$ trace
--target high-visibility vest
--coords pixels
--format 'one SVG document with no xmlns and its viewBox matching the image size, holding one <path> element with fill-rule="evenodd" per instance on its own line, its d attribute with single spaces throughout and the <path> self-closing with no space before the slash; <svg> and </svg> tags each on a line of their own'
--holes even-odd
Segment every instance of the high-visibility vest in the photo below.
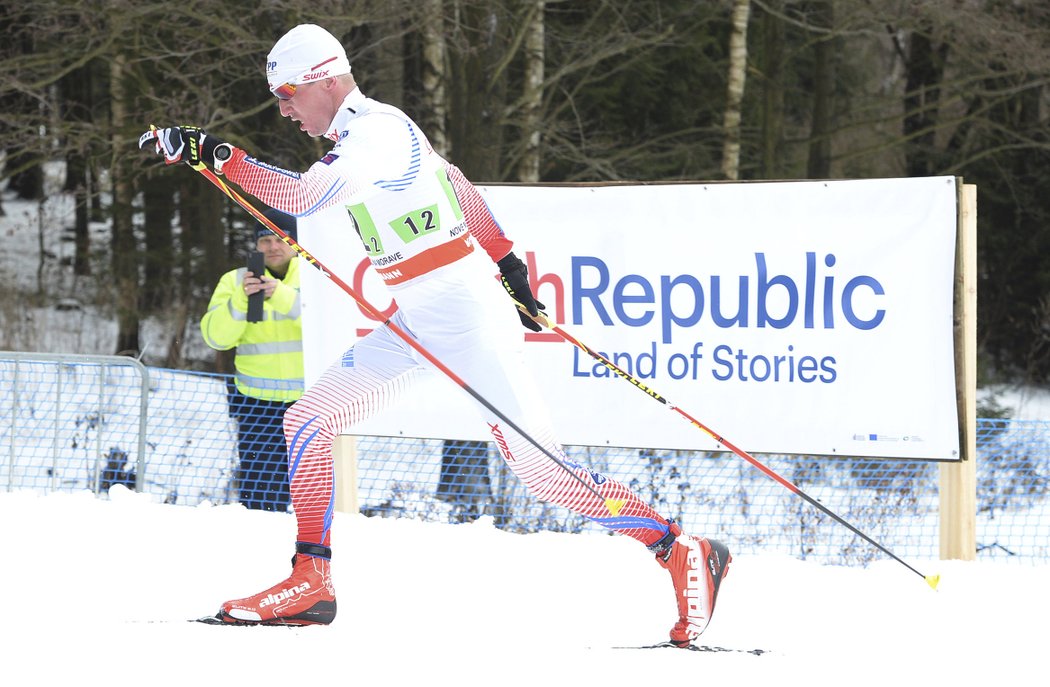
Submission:
<svg viewBox="0 0 1050 687">
<path fill-rule="evenodd" d="M 200 325 L 201 333 L 206 344 L 217 351 L 235 348 L 236 387 L 247 396 L 272 401 L 291 402 L 300 399 L 304 388 L 304 374 L 301 317 L 299 258 L 291 259 L 286 275 L 279 283 L 272 296 L 264 301 L 262 321 L 253 323 L 247 321 L 248 298 L 242 286 L 246 268 L 241 268 L 225 273 L 217 284 Z M 267 268 L 266 275 L 275 278 Z"/>
</svg>

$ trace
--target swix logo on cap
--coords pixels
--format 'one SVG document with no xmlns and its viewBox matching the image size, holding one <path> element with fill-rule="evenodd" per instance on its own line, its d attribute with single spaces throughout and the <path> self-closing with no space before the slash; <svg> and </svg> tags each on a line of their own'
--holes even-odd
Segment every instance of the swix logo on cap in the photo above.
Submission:
<svg viewBox="0 0 1050 687">
<path fill-rule="evenodd" d="M 327 165 L 331 165 L 337 158 L 338 160 L 339 155 L 333 153 L 329 153 L 320 159 L 320 163 L 321 162 Z"/>
<path fill-rule="evenodd" d="M 310 69 L 308 73 L 301 78 L 301 82 L 304 83 L 321 79 L 326 78 L 330 71 L 330 69 L 320 70 L 321 67 L 338 59 L 338 56 L 333 56 L 316 65 Z"/>
</svg>

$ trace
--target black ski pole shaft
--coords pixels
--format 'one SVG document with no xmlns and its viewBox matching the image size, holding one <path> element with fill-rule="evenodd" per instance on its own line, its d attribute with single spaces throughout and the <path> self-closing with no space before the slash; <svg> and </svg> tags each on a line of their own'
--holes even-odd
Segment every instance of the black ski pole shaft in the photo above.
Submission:
<svg viewBox="0 0 1050 687">
<path fill-rule="evenodd" d="M 745 451 L 739 448 L 648 386 L 598 352 L 594 350 L 550 320 L 548 316 L 542 312 L 536 316 L 530 315 L 524 306 L 518 302 L 518 308 L 536 322 L 557 334 L 565 340 L 574 345 L 602 364 L 617 376 L 630 383 L 647 395 L 675 412 L 699 429 L 781 485 L 874 546 L 911 571 L 924 579 L 931 588 L 936 589 L 940 575 L 925 575 L 896 555 L 880 543 L 835 513 L 788 480 L 784 478 Z"/>
</svg>

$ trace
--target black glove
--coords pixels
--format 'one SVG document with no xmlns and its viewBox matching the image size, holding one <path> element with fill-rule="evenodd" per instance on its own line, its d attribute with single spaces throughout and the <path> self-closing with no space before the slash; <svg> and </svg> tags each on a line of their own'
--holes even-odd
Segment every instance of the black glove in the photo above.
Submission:
<svg viewBox="0 0 1050 687">
<path fill-rule="evenodd" d="M 184 162 L 195 168 L 204 163 L 215 166 L 215 149 L 224 142 L 212 136 L 208 136 L 201 128 L 190 126 L 180 126 L 160 129 L 154 127 L 140 136 L 139 143 L 140 150 L 151 142 L 155 142 L 155 152 L 164 156 L 167 165 Z"/>
<path fill-rule="evenodd" d="M 531 315 L 538 315 L 540 310 L 546 309 L 544 305 L 535 299 L 529 285 L 527 269 L 525 265 L 514 253 L 510 253 L 496 263 L 502 275 L 502 284 L 512 298 L 523 305 Z M 541 331 L 542 326 L 519 310 L 517 311 L 523 325 L 532 331 L 537 332 Z"/>
</svg>

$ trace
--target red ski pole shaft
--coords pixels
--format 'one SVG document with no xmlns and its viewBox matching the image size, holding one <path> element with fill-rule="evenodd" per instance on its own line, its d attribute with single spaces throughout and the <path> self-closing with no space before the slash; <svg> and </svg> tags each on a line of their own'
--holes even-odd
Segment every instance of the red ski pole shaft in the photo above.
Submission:
<svg viewBox="0 0 1050 687">
<path fill-rule="evenodd" d="M 300 256 L 337 285 L 359 304 L 368 315 L 385 326 L 482 405 L 539 450 L 601 501 L 612 515 L 617 516 L 624 503 L 621 499 L 607 499 L 551 452 L 533 438 L 413 338 L 386 317 L 364 297 L 307 251 L 295 240 L 277 226 L 207 167 L 202 164 L 193 168 L 292 248 Z"/>
</svg>

